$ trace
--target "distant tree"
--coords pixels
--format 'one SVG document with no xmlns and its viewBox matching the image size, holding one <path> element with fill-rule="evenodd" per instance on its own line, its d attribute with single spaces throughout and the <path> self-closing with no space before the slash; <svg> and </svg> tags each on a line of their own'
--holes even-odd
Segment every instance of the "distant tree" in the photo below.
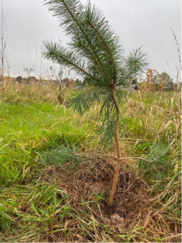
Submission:
<svg viewBox="0 0 182 243">
<path fill-rule="evenodd" d="M 160 74 L 154 69 L 148 69 L 146 73 L 146 77 L 144 79 L 140 79 L 140 88 L 141 92 L 151 92 L 160 91 L 160 92 L 164 90 L 173 90 L 174 85 L 173 80 L 166 72 L 164 72 Z"/>
<path fill-rule="evenodd" d="M 146 64 L 146 55 L 141 52 L 140 48 L 132 52 L 126 56 L 124 56 L 124 52 L 120 45 L 118 37 L 115 35 L 108 22 L 102 14 L 96 7 L 91 5 L 89 1 L 86 7 L 82 5 L 79 0 L 44 0 L 45 4 L 49 6 L 49 10 L 53 12 L 54 16 L 58 17 L 60 23 L 72 40 L 69 44 L 70 49 L 67 49 L 58 44 L 50 43 L 46 41 L 44 42 L 45 50 L 43 54 L 44 57 L 72 69 L 86 80 L 86 88 L 82 90 L 77 97 L 73 98 L 70 104 L 81 114 L 92 106 L 96 102 L 102 102 L 102 107 L 100 111 L 100 117 L 103 122 L 103 126 L 106 127 L 104 136 L 105 134 L 111 141 L 114 135 L 116 145 L 117 155 L 117 160 L 113 182 L 109 200 L 109 205 L 110 207 L 113 203 L 121 165 L 121 155 L 119 139 L 119 123 L 121 115 L 119 103 L 124 97 L 124 92 L 119 87 L 125 85 L 137 75 L 141 74 Z"/>
<path fill-rule="evenodd" d="M 159 90 L 162 85 L 165 89 L 169 90 L 173 90 L 174 85 L 173 80 L 170 76 L 170 75 L 165 72 L 160 73 L 162 74 L 158 74 L 156 79 L 157 89 Z"/>
<path fill-rule="evenodd" d="M 17 82 L 21 83 L 22 79 L 22 77 L 21 76 L 17 76 L 16 81 L 17 79 Z"/>
</svg>

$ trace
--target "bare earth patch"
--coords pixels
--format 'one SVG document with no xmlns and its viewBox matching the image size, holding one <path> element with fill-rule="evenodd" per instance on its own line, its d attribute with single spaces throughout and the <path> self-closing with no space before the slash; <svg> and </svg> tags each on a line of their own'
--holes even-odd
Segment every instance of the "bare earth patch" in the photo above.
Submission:
<svg viewBox="0 0 182 243">
<path fill-rule="evenodd" d="M 153 201 L 145 184 L 131 168 L 121 170 L 114 202 L 112 207 L 108 206 L 107 202 L 112 183 L 114 170 L 114 161 L 107 158 L 98 157 L 81 164 L 76 170 L 72 171 L 67 170 L 67 166 L 56 167 L 52 166 L 46 169 L 43 178 L 51 183 L 55 183 L 55 179 L 56 177 L 59 187 L 67 193 L 69 199 L 65 198 L 69 203 L 73 211 L 81 217 L 85 217 L 86 216 L 81 215 L 83 211 L 88 215 L 92 215 L 91 217 L 97 224 L 97 230 L 90 236 L 85 237 L 81 232 L 79 227 L 75 225 L 79 223 L 74 219 L 68 218 L 69 224 L 72 224 L 72 229 L 69 234 L 68 241 L 79 241 L 94 242 L 103 241 L 102 235 L 104 230 L 101 225 L 107 225 L 110 229 L 110 236 L 109 241 L 126 241 L 130 239 L 130 242 L 139 241 L 147 242 L 155 238 L 162 242 L 180 242 L 180 226 L 171 222 L 166 222 L 162 213 L 157 211 L 153 205 Z M 64 236 L 59 234 L 52 235 L 54 242 L 63 241 Z M 126 235 L 126 238 L 118 238 L 116 234 L 121 235 Z M 103 197 L 98 202 L 96 201 L 97 195 Z M 83 218 L 83 222 L 87 220 Z M 175 235 L 177 237 L 170 237 Z"/>
</svg>

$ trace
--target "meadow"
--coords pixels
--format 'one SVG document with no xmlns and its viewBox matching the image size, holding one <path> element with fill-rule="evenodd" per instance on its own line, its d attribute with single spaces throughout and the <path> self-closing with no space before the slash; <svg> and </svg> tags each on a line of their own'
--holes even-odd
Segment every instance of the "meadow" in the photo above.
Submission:
<svg viewBox="0 0 182 243">
<path fill-rule="evenodd" d="M 72 109 L 58 102 L 57 98 L 58 92 L 57 87 L 32 84 L 22 86 L 18 84 L 7 84 L 6 88 L 1 95 L 0 104 L 0 242 L 87 242 L 181 242 L 181 161 L 180 92 L 175 91 L 165 92 L 142 93 L 138 91 L 128 92 L 125 99 L 120 103 L 121 117 L 119 129 L 122 159 L 122 167 L 113 207 L 108 209 L 107 202 L 116 158 L 114 145 L 110 147 L 100 143 L 100 134 L 98 134 L 102 123 L 95 118 L 100 104 L 96 104 L 88 112 L 81 116 Z M 73 89 L 65 91 L 64 97 L 67 102 L 77 91 Z"/>
</svg>

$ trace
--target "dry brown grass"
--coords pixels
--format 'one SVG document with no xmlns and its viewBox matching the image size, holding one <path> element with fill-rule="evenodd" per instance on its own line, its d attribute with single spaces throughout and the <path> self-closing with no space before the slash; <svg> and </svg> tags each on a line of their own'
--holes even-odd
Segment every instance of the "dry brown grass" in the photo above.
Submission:
<svg viewBox="0 0 182 243">
<path fill-rule="evenodd" d="M 76 171 L 72 172 L 67 170 L 67 166 L 62 167 L 49 167 L 45 170 L 43 175 L 44 179 L 50 183 L 54 184 L 55 180 L 59 180 L 59 187 L 64 190 L 69 197 L 65 198 L 67 204 L 71 206 L 71 213 L 76 217 L 69 217 L 65 218 L 65 231 L 53 234 L 51 240 L 58 242 L 64 238 L 67 241 L 75 242 L 76 241 L 88 242 L 115 241 L 146 242 L 156 241 L 165 242 L 180 242 L 181 232 L 179 223 L 168 222 L 165 218 L 162 209 L 157 209 L 155 206 L 157 202 L 160 203 L 161 194 L 156 198 L 151 198 L 147 184 L 136 173 L 132 167 L 121 171 L 115 199 L 113 207 L 108 207 L 107 202 L 101 198 L 108 198 L 114 171 L 113 164 L 113 159 L 106 157 L 105 158 L 97 156 L 95 159 L 91 158 L 81 165 Z M 87 237 L 85 239 L 83 232 L 86 232 Z M 56 229 L 61 229 L 58 223 Z M 110 231 L 106 234 L 106 228 Z M 167 203 L 163 208 L 167 207 Z M 59 212 L 59 208 L 55 215 Z M 90 236 L 87 235 L 88 231 Z"/>
<path fill-rule="evenodd" d="M 16 102 L 24 102 L 28 101 L 33 102 L 31 101 L 42 102 L 46 102 L 52 104 L 57 104 L 59 103 L 58 96 L 60 92 L 59 87 L 59 86 L 50 82 L 45 82 L 40 81 L 36 82 L 37 81 L 31 81 L 30 84 L 21 84 L 17 82 L 12 82 L 10 81 L 6 83 L 5 87 L 1 92 L 3 100 L 7 100 L 6 101 L 10 100 Z M 69 91 L 65 90 L 64 94 L 66 97 L 69 96 Z"/>
</svg>

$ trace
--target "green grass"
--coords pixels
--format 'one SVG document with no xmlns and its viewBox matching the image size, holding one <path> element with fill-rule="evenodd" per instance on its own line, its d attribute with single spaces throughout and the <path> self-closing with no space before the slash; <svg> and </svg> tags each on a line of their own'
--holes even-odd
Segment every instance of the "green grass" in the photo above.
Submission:
<svg viewBox="0 0 182 243">
<path fill-rule="evenodd" d="M 79 116 L 75 117 L 75 113 L 70 109 L 69 111 L 62 106 L 56 106 L 43 102 L 39 103 L 35 102 L 20 103 L 8 102 L 1 102 L 0 117 L 1 118 L 0 125 L 0 183 L 1 187 L 0 192 L 1 197 L 0 204 L 0 228 L 4 234 L 0 236 L 0 240 L 5 241 L 9 231 L 12 236 L 12 241 L 24 241 L 34 239 L 30 237 L 42 237 L 42 230 L 49 232 L 49 225 L 53 224 L 55 220 L 52 214 L 56 211 L 59 204 L 63 205 L 63 213 L 59 215 L 62 218 L 70 206 L 64 206 L 65 204 L 60 193 L 60 189 L 56 188 L 56 185 L 51 185 L 48 183 L 37 181 L 42 172 L 42 166 L 37 160 L 39 152 L 57 147 L 66 143 L 75 144 L 80 147 L 85 143 L 86 137 L 89 144 L 89 138 L 87 138 L 88 130 L 88 122 L 81 123 Z M 28 206 L 28 210 L 24 212 L 20 209 Z M 36 225 L 41 224 L 41 229 Z M 11 237 L 7 239 L 11 241 Z M 45 231 L 45 238 L 47 234 Z M 17 227 L 17 222 L 19 222 Z"/>
<path fill-rule="evenodd" d="M 69 162 L 74 163 L 75 159 L 75 153 L 88 154 L 88 152 L 104 152 L 98 145 L 99 139 L 96 133 L 97 128 L 101 125 L 95 118 L 97 111 L 97 106 L 82 117 L 75 113 L 72 109 L 68 109 L 64 106 L 49 102 L 39 96 L 39 101 L 32 101 L 31 95 L 23 97 L 21 93 L 8 96 L 0 101 L 0 234 L 0 241 L 8 242 L 55 241 L 102 241 L 123 241 L 127 242 L 140 241 L 164 241 L 171 235 L 178 235 L 181 213 L 180 209 L 181 199 L 180 193 L 181 189 L 180 182 L 181 169 L 180 162 L 180 121 L 179 94 L 171 92 L 151 95 L 140 95 L 136 93 L 129 94 L 126 101 L 121 106 L 122 119 L 120 125 L 120 131 L 121 145 L 123 149 L 122 153 L 124 157 L 140 157 L 153 162 L 149 163 L 143 160 L 132 160 L 128 170 L 132 167 L 145 183 L 143 187 L 151 199 L 151 203 L 146 211 L 146 218 L 138 225 L 134 225 L 132 229 L 126 229 L 122 232 L 100 216 L 94 214 L 103 199 L 103 194 L 95 194 L 90 198 L 82 198 L 75 204 L 71 193 L 60 185 L 61 179 L 53 176 L 50 181 L 44 178 L 45 171 L 54 170 L 54 165 L 58 166 L 61 161 L 65 163 Z M 167 232 L 162 237 L 157 231 L 150 235 L 152 220 L 150 214 L 154 214 L 157 226 Z M 79 154 L 76 158 L 78 163 L 82 160 Z M 67 173 L 63 169 L 61 174 Z M 148 210 L 150 212 L 147 219 Z M 109 152 L 105 149 L 105 153 Z"/>
<path fill-rule="evenodd" d="M 0 179 L 0 183 L 6 184 L 10 185 L 10 184 L 18 181 L 22 183 L 26 179 L 32 179 L 34 168 L 37 164 L 36 160 L 37 154 L 34 152 L 39 150 L 58 146 L 66 140 L 70 143 L 74 143 L 79 145 L 84 141 L 88 133 L 88 124 L 86 123 L 80 124 L 79 117 L 77 119 L 73 119 L 74 114 L 72 110 L 66 110 L 64 107 L 60 106 L 55 109 L 55 106 L 44 103 L 32 103 L 32 105 L 15 103 L 9 103 L 2 102 L 0 112 L 1 121 L 0 126 L 0 158 L 1 164 Z"/>
</svg>

